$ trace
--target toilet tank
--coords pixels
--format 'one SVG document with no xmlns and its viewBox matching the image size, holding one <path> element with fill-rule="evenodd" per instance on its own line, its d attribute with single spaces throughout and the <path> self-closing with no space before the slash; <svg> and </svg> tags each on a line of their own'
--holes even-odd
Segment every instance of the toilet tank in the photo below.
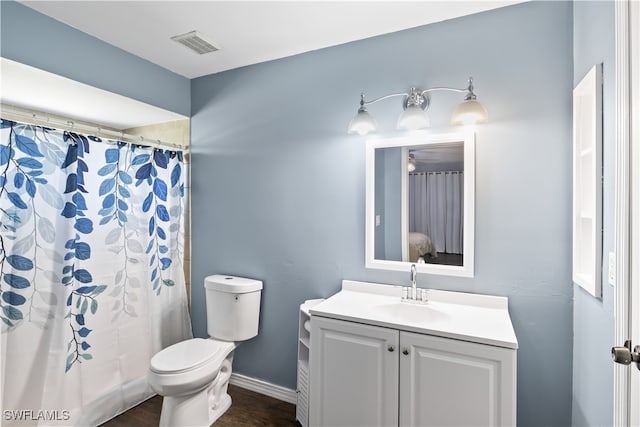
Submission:
<svg viewBox="0 0 640 427">
<path fill-rule="evenodd" d="M 209 337 L 226 341 L 243 341 L 256 336 L 258 331 L 261 291 L 263 286 L 261 281 L 233 276 L 213 275 L 205 278 L 206 305 L 207 309 L 207 325 Z"/>
</svg>

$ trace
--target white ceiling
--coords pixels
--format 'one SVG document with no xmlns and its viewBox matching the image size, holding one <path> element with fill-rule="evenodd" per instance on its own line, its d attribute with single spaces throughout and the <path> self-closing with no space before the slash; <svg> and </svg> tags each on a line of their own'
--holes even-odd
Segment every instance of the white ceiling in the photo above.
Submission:
<svg viewBox="0 0 640 427">
<path fill-rule="evenodd" d="M 20 1 L 25 5 L 66 24 L 185 77 L 192 78 L 327 47 L 440 21 L 520 2 L 507 0 L 497 1 L 315 1 L 85 1 Z M 193 30 L 199 31 L 218 47 L 220 51 L 199 55 L 170 40 L 171 36 L 187 33 Z"/>
</svg>

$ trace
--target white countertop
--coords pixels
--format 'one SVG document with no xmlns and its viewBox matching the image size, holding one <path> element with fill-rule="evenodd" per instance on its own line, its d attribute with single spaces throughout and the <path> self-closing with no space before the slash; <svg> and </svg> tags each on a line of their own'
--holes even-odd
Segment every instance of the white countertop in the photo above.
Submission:
<svg viewBox="0 0 640 427">
<path fill-rule="evenodd" d="M 502 297 L 435 290 L 428 290 L 428 302 L 423 305 L 399 301 L 403 287 L 343 280 L 341 291 L 309 309 L 310 315 L 344 320 L 407 331 L 514 349 L 519 347 L 508 311 L 508 298 Z"/>
</svg>

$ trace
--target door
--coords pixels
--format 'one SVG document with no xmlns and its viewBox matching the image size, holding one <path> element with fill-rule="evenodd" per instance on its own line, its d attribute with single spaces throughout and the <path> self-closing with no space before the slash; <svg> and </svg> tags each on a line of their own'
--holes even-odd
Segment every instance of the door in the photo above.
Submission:
<svg viewBox="0 0 640 427">
<path fill-rule="evenodd" d="M 405 332 L 400 332 L 400 426 L 496 426 L 515 425 L 516 373 L 516 354 L 515 350 L 431 336 Z"/>
<path fill-rule="evenodd" d="M 310 426 L 398 426 L 398 354 L 399 332 L 396 330 L 312 316 L 311 321 L 310 388 Z"/>
<path fill-rule="evenodd" d="M 616 129 L 617 134 L 616 185 L 616 334 L 617 347 L 611 350 L 615 361 L 622 364 L 615 366 L 614 387 L 614 424 L 621 426 L 640 426 L 640 203 L 640 3 L 635 1 L 625 1 L 615 3 L 616 47 Z"/>
</svg>

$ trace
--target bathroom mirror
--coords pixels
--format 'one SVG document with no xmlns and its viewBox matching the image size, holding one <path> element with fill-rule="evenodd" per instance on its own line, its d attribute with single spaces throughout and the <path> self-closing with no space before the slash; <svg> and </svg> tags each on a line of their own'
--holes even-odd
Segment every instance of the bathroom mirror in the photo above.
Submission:
<svg viewBox="0 0 640 427">
<path fill-rule="evenodd" d="M 472 131 L 462 133 L 435 134 L 425 133 L 416 133 L 406 137 L 368 139 L 366 148 L 366 267 L 371 268 L 408 271 L 412 264 L 416 264 L 418 272 L 454 276 L 472 277 L 474 264 L 475 136 Z"/>
</svg>

